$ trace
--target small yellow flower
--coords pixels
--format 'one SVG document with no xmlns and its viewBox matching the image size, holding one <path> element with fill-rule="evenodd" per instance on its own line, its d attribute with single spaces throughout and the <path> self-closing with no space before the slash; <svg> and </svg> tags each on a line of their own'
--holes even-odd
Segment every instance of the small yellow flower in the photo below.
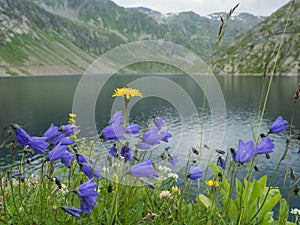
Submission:
<svg viewBox="0 0 300 225">
<path fill-rule="evenodd" d="M 218 187 L 219 185 L 218 181 L 214 180 L 208 180 L 204 183 L 207 185 L 211 187 Z"/>
<path fill-rule="evenodd" d="M 178 186 L 173 186 L 172 189 L 172 193 L 175 193 L 179 195 L 180 193 L 180 188 L 179 190 Z"/>
<path fill-rule="evenodd" d="M 142 93 L 137 89 L 129 88 L 130 87 L 125 87 L 123 88 L 117 88 L 115 89 L 113 94 L 112 97 L 124 96 L 128 101 L 131 97 L 137 96 L 142 97 Z"/>
<path fill-rule="evenodd" d="M 69 117 L 72 118 L 76 117 L 77 115 L 73 113 L 69 113 Z"/>
<path fill-rule="evenodd" d="M 71 125 L 71 123 L 75 123 L 76 122 L 74 118 L 78 115 L 71 113 L 69 113 L 69 121 L 68 121 Z"/>
</svg>

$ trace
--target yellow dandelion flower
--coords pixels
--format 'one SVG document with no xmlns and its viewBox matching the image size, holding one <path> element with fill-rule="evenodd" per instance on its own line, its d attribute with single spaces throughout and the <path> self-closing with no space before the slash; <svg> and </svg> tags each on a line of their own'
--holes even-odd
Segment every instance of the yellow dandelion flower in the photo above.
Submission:
<svg viewBox="0 0 300 225">
<path fill-rule="evenodd" d="M 214 180 L 208 180 L 204 183 L 207 185 L 211 187 L 218 187 L 219 185 L 218 181 Z"/>
<path fill-rule="evenodd" d="M 129 88 L 130 87 L 125 87 L 123 88 L 117 88 L 115 89 L 113 94 L 112 97 L 124 96 L 127 100 L 131 98 L 132 97 L 137 96 L 142 97 L 142 93 L 137 89 Z"/>
<path fill-rule="evenodd" d="M 179 190 L 178 186 L 173 186 L 172 189 L 172 193 L 175 193 L 179 195 L 180 193 L 180 188 Z"/>
</svg>

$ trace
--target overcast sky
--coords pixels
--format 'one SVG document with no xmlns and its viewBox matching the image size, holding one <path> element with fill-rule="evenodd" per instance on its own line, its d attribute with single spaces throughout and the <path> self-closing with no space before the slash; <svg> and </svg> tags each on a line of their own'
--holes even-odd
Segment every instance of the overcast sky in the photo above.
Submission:
<svg viewBox="0 0 300 225">
<path fill-rule="evenodd" d="M 227 12 L 238 3 L 241 3 L 236 11 L 237 13 L 244 12 L 248 12 L 257 15 L 268 16 L 282 6 L 289 2 L 289 0 L 113 0 L 116 4 L 126 7 L 131 7 L 142 6 L 156 10 L 161 12 L 165 14 L 171 12 L 193 11 L 201 15 L 207 15 L 214 12 Z"/>
</svg>

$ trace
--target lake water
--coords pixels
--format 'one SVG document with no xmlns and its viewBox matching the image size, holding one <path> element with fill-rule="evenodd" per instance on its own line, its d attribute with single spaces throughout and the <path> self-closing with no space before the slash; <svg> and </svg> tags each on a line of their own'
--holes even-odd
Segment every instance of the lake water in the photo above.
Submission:
<svg viewBox="0 0 300 225">
<path fill-rule="evenodd" d="M 205 144 L 209 145 L 210 149 L 202 148 L 203 154 L 201 161 L 201 168 L 206 169 L 208 160 L 216 161 L 217 156 L 215 150 L 213 139 L 224 134 L 224 138 L 218 147 L 228 152 L 230 147 L 237 148 L 239 139 L 246 141 L 254 140 L 250 126 L 254 127 L 255 135 L 257 130 L 259 101 L 261 94 L 262 77 L 238 76 L 217 77 L 226 104 L 226 128 L 215 130 L 215 125 L 224 123 L 224 119 L 216 117 L 213 122 L 211 111 L 213 100 L 205 105 L 203 121 L 203 141 L 200 143 L 200 136 L 202 116 L 203 92 L 192 79 L 185 75 L 149 75 L 145 76 L 135 75 L 115 75 L 109 79 L 101 89 L 91 93 L 98 95 L 94 111 L 82 115 L 78 114 L 79 124 L 81 128 L 81 135 L 91 139 L 95 138 L 95 128 L 99 131 L 107 125 L 111 113 L 122 105 L 122 101 L 119 97 L 115 102 L 111 96 L 115 87 L 123 87 L 128 84 L 132 84 L 139 79 L 140 85 L 156 91 L 145 98 L 135 98 L 131 105 L 129 117 L 130 122 L 140 123 L 142 129 L 146 128 L 147 122 L 153 115 L 164 117 L 168 128 L 173 136 L 168 144 L 171 148 L 171 153 L 177 155 L 184 164 L 192 146 L 199 149 Z M 68 119 L 68 114 L 74 110 L 74 97 L 78 91 L 77 86 L 82 76 L 45 76 L 41 77 L 10 77 L 0 78 L 0 127 L 2 128 L 9 123 L 16 123 L 22 126 L 32 135 L 40 135 L 53 123 L 57 125 L 66 123 Z M 293 97 L 300 79 L 300 77 L 274 77 L 270 91 L 260 132 L 267 132 L 273 121 L 280 115 L 287 120 L 291 119 Z M 268 161 L 264 156 L 258 157 L 256 163 L 261 172 L 255 172 L 255 177 L 260 177 L 266 174 L 271 175 L 285 148 L 285 141 L 288 131 L 284 133 L 270 136 L 275 139 L 275 149 Z M 291 142 L 289 154 L 281 166 L 276 185 L 283 186 L 283 173 L 286 167 L 293 168 L 298 179 L 300 175 L 300 154 L 296 154 L 299 148 L 296 140 Z M 90 89 L 97 89 L 96 83 L 92 81 L 87 83 L 83 93 L 83 101 L 77 108 L 80 112 L 89 109 L 89 99 L 93 103 Z M 11 160 L 11 155 L 3 149 L 0 153 L 0 167 L 6 166 Z M 296 105 L 294 122 L 295 132 L 300 131 L 300 102 Z M 197 111 L 191 112 L 177 110 L 191 103 Z M 299 196 L 292 198 L 291 207 L 298 207 Z M 161 86 L 167 80 L 171 81 L 173 86 Z M 142 93 L 148 92 L 139 86 L 132 87 L 140 89 Z M 157 152 L 162 151 L 166 144 L 159 149 L 152 150 Z M 186 95 L 190 96 L 191 102 L 186 102 Z M 85 121 L 85 115 L 89 115 L 92 119 Z M 91 120 L 96 124 L 90 124 Z"/>
</svg>

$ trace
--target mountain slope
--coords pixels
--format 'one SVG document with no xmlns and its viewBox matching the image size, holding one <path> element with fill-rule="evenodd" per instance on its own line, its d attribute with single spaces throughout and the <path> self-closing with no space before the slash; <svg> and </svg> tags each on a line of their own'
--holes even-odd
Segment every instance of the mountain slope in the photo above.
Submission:
<svg viewBox="0 0 300 225">
<path fill-rule="evenodd" d="M 146 8 L 126 8 L 118 6 L 113 1 L 105 0 L 0 0 L 0 75 L 43 74 L 56 74 L 83 73 L 91 62 L 97 57 L 113 48 L 126 43 L 139 40 L 166 40 L 182 45 L 199 54 L 204 60 L 209 61 L 219 28 L 219 14 L 211 15 L 211 18 L 200 16 L 192 12 L 186 12 L 166 16 Z M 247 17 L 238 15 L 231 23 L 236 23 L 236 27 L 224 38 L 224 43 L 228 43 L 234 40 L 235 36 L 245 30 L 245 28 L 259 22 L 263 19 L 255 16 L 251 20 Z M 149 66 L 150 70 L 164 71 L 159 68 Z"/>
<path fill-rule="evenodd" d="M 296 0 L 293 4 L 291 2 L 278 10 L 268 18 L 237 38 L 235 42 L 230 45 L 225 51 L 221 53 L 215 61 L 214 70 L 220 74 L 263 74 L 266 67 L 267 69 L 267 73 L 271 73 L 277 58 L 275 73 L 277 75 L 291 75 L 300 74 L 300 1 Z"/>
</svg>

